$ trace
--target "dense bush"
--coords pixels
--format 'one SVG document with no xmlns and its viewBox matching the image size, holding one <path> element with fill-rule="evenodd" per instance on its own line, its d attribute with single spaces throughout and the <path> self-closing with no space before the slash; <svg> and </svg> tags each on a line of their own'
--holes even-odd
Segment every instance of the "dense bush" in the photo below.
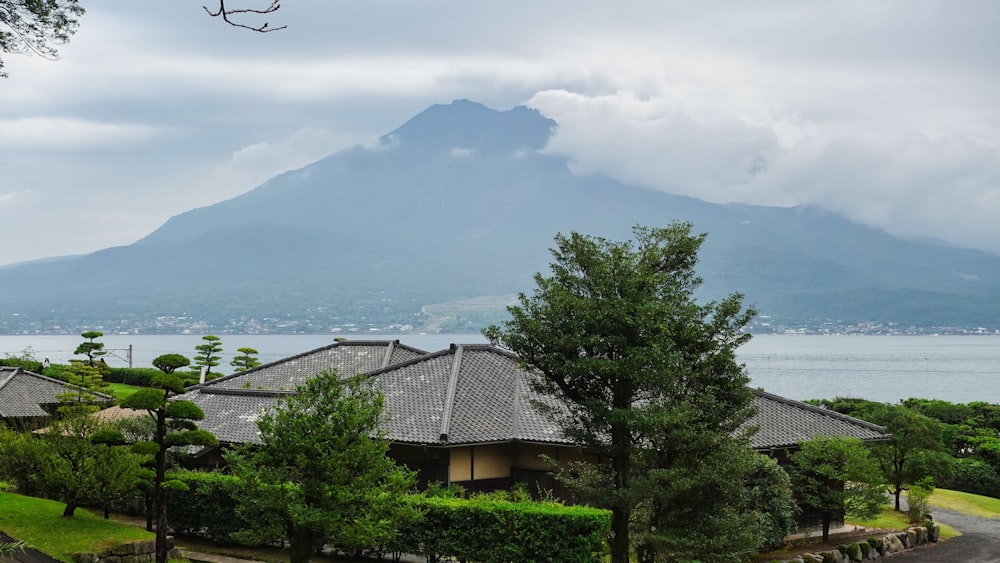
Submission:
<svg viewBox="0 0 1000 563">
<path fill-rule="evenodd" d="M 969 458 L 958 458 L 952 463 L 948 475 L 936 479 L 938 487 L 998 498 L 1000 498 L 1000 475 L 994 467 L 982 461 Z"/>
<path fill-rule="evenodd" d="M 180 472 L 174 476 L 188 486 L 189 491 L 167 490 L 168 522 L 175 531 L 182 534 L 194 535 L 220 542 L 233 542 L 232 534 L 249 526 L 237 517 L 235 508 L 238 503 L 234 497 L 236 477 L 215 472 Z"/>
<path fill-rule="evenodd" d="M 484 497 L 469 499 L 414 496 L 409 499 L 424 514 L 423 518 L 400 526 L 399 535 L 391 550 L 419 554 L 431 559 L 448 556 L 461 560 L 488 561 L 599 561 L 604 558 L 610 529 L 610 512 L 582 506 L 567 506 L 552 502 L 514 502 Z"/>
<path fill-rule="evenodd" d="M 111 383 L 119 383 L 144 387 L 150 386 L 152 377 L 163 372 L 154 368 L 110 368 L 110 372 L 104 376 L 104 381 Z"/>
<path fill-rule="evenodd" d="M 484 495 L 472 499 L 429 497 L 413 494 L 406 499 L 423 514 L 407 522 L 397 522 L 398 535 L 389 545 L 371 546 L 374 552 L 403 552 L 423 555 L 431 558 L 449 556 L 464 560 L 487 561 L 599 561 L 603 558 L 610 527 L 610 513 L 604 510 L 546 502 L 497 500 L 495 496 Z M 222 542 L 234 542 L 234 533 L 248 526 L 235 515 L 237 502 L 234 497 L 236 477 L 218 473 L 184 472 L 176 476 L 188 486 L 188 491 L 168 490 L 168 521 L 177 533 L 195 535 Z"/>
<path fill-rule="evenodd" d="M 0 358 L 0 366 L 5 367 L 19 367 L 25 370 L 40 374 L 43 372 L 43 366 L 42 362 L 31 359 L 12 357 L 7 357 L 5 358 Z"/>
</svg>

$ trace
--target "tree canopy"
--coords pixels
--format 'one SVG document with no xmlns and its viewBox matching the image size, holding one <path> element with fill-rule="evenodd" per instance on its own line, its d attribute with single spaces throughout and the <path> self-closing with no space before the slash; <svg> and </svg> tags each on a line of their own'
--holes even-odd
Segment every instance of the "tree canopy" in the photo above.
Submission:
<svg viewBox="0 0 1000 563">
<path fill-rule="evenodd" d="M 790 456 L 791 463 L 788 468 L 794 489 L 802 502 L 820 512 L 822 521 L 822 538 L 824 542 L 828 541 L 830 524 L 841 511 L 851 516 L 870 518 L 877 515 L 884 500 L 886 491 L 879 468 L 869 451 L 860 440 L 842 437 L 816 437 L 799 444 L 800 448 Z"/>
<path fill-rule="evenodd" d="M 701 497 L 677 491 L 691 481 L 669 479 L 689 471 L 701 471 L 698 460 L 684 453 L 746 448 L 748 434 L 739 430 L 754 412 L 754 391 L 748 388 L 749 378 L 734 351 L 750 337 L 743 331 L 755 312 L 742 306 L 742 297 L 737 293 L 719 302 L 697 303 L 693 293 L 702 281 L 695 273 L 697 254 L 706 234 L 691 234 L 691 224 L 675 222 L 664 228 L 635 227 L 633 241 L 619 242 L 579 234 L 557 235 L 550 276 L 536 274 L 534 295 L 519 295 L 519 305 L 508 308 L 511 320 L 483 331 L 490 341 L 518 353 L 526 366 L 541 373 L 535 388 L 560 399 L 566 410 L 550 411 L 566 435 L 608 461 L 597 466 L 591 485 L 576 480 L 577 489 L 593 492 L 589 500 L 612 510 L 612 563 L 629 562 L 630 524 L 635 507 L 651 502 L 651 492 L 678 510 L 677 502 L 702 503 Z M 740 463 L 702 468 L 741 482 Z M 636 525 L 647 526 L 666 515 L 653 506 L 641 514 L 650 520 Z M 639 549 L 653 556 L 663 543 L 650 541 Z"/>
<path fill-rule="evenodd" d="M 257 422 L 262 444 L 227 452 L 226 460 L 244 488 L 241 492 L 238 513 L 256 526 L 243 532 L 245 538 L 261 542 L 283 537 L 291 543 L 290 556 L 293 563 L 305 563 L 318 546 L 329 543 L 348 551 L 386 542 L 393 535 L 396 515 L 412 510 L 401 504 L 401 496 L 414 484 L 414 473 L 398 466 L 386 455 L 389 447 L 380 424 L 383 418 L 383 399 L 370 382 L 360 378 L 340 380 L 335 371 L 326 371 L 309 380 L 273 410 L 265 411 Z"/>
</svg>

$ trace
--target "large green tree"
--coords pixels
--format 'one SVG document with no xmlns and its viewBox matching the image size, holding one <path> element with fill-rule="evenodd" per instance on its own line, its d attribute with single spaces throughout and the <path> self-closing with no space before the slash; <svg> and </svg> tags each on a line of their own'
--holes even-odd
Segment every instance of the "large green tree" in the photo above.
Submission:
<svg viewBox="0 0 1000 563">
<path fill-rule="evenodd" d="M 841 513 L 862 518 L 871 518 L 878 514 L 885 499 L 886 488 L 882 483 L 882 476 L 877 463 L 871 456 L 869 451 L 860 440 L 844 437 L 817 437 L 800 443 L 800 449 L 791 454 L 788 469 L 794 489 L 802 503 L 820 512 L 822 523 L 822 538 L 825 543 L 829 538 L 830 523 Z"/>
<path fill-rule="evenodd" d="M 735 349 L 750 337 L 742 331 L 754 315 L 753 309 L 744 309 L 738 293 L 718 302 L 699 304 L 693 294 L 702 281 L 696 274 L 697 253 L 706 236 L 691 234 L 691 223 L 674 222 L 665 228 L 634 228 L 634 241 L 618 242 L 574 233 L 557 236 L 550 276 L 536 274 L 534 295 L 519 295 L 520 304 L 508 308 L 512 318 L 500 327 L 494 326 L 483 331 L 489 340 L 519 354 L 525 365 L 541 374 L 534 384 L 539 391 L 557 397 L 565 408 L 549 411 L 567 436 L 607 461 L 596 466 L 606 489 L 589 499 L 612 510 L 611 563 L 628 563 L 630 546 L 630 522 L 634 508 L 648 499 L 647 475 L 654 469 L 679 474 L 694 460 L 688 456 L 643 458 L 639 454 L 653 443 L 669 443 L 675 423 L 692 430 L 688 438 L 698 443 L 730 435 L 753 414 L 753 391 L 747 387 L 750 379 L 735 357 Z M 671 502 L 701 503 L 701 498 L 678 495 Z"/>
<path fill-rule="evenodd" d="M 947 465 L 941 434 L 941 423 L 901 405 L 885 405 L 871 414 L 865 420 L 882 425 L 891 436 L 889 440 L 871 445 L 871 450 L 883 474 L 883 479 L 889 486 L 889 491 L 894 497 L 896 511 L 901 509 L 901 494 L 923 478 L 937 474 L 943 471 Z"/>
<path fill-rule="evenodd" d="M 396 465 L 387 455 L 389 444 L 380 428 L 383 417 L 383 399 L 370 382 L 360 378 L 340 380 L 334 371 L 326 371 L 310 379 L 276 408 L 264 412 L 257 422 L 262 443 L 226 453 L 226 462 L 242 484 L 238 513 L 255 528 L 242 532 L 246 539 L 267 540 L 283 537 L 290 542 L 292 563 L 307 562 L 318 546 L 329 543 L 349 551 L 387 542 L 394 533 L 397 517 L 411 510 L 400 503 L 402 495 L 413 485 L 414 473 Z"/>
<path fill-rule="evenodd" d="M 218 442 L 210 432 L 197 429 L 196 421 L 204 419 L 204 414 L 198 406 L 187 400 L 172 400 L 171 397 L 184 393 L 183 381 L 173 372 L 190 364 L 189 359 L 179 354 L 165 354 L 154 359 L 152 364 L 163 372 L 151 378 L 152 387 L 141 389 L 122 401 L 121 407 L 146 411 L 155 424 L 155 432 L 151 440 L 136 443 L 136 452 L 152 456 L 152 479 L 153 505 L 156 516 L 156 563 L 167 563 L 167 519 L 165 489 L 185 490 L 188 486 L 180 480 L 174 479 L 167 473 L 167 451 L 175 447 L 195 445 L 200 446 L 217 446 Z"/>
<path fill-rule="evenodd" d="M 86 413 L 76 413 L 49 426 L 41 438 L 47 446 L 44 450 L 44 479 L 50 492 L 57 494 L 65 504 L 63 517 L 72 517 L 79 505 L 86 502 L 98 504 L 106 509 L 113 499 L 134 488 L 139 471 L 139 458 L 129 450 L 115 445 L 124 442 L 121 433 L 114 430 L 105 422 Z"/>
</svg>

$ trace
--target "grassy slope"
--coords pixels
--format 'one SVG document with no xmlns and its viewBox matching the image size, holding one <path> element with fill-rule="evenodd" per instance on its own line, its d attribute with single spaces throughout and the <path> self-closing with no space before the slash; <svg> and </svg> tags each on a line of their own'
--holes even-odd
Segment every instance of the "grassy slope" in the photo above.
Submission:
<svg viewBox="0 0 1000 563">
<path fill-rule="evenodd" d="M 958 512 L 965 514 L 987 518 L 1000 518 L 1000 499 L 982 496 L 961 492 L 942 489 L 936 489 L 930 498 L 930 502 L 932 506 Z"/>
<path fill-rule="evenodd" d="M 151 540 L 155 535 L 140 528 L 103 519 L 82 509 L 78 509 L 73 518 L 62 518 L 64 503 L 0 492 L 0 530 L 36 549 L 64 561 L 72 561 L 73 552 L 92 551 L 134 540 Z"/>
</svg>

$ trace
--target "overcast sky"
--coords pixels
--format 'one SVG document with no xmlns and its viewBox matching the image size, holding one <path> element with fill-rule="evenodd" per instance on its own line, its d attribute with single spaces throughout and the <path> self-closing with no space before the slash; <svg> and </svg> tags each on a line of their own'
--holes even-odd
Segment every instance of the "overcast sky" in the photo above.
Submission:
<svg viewBox="0 0 1000 563">
<path fill-rule="evenodd" d="M 600 172 L 634 183 L 717 202 L 735 201 L 771 205 L 820 205 L 897 234 L 939 238 L 959 245 L 1000 252 L 1000 3 L 904 0 L 719 2 L 607 0 L 291 0 L 266 19 L 289 29 L 265 35 L 236 29 L 206 15 L 199 0 L 82 0 L 87 10 L 77 34 L 54 63 L 35 57 L 3 55 L 9 78 L 0 82 L 0 265 L 133 243 L 177 213 L 235 197 L 282 171 L 298 168 L 345 147 L 374 141 L 429 105 L 466 97 L 501 110 L 525 103 L 561 124 L 546 150 L 569 156 L 578 173 Z M 265 5 L 267 0 L 229 0 L 231 7 Z"/>
</svg>

